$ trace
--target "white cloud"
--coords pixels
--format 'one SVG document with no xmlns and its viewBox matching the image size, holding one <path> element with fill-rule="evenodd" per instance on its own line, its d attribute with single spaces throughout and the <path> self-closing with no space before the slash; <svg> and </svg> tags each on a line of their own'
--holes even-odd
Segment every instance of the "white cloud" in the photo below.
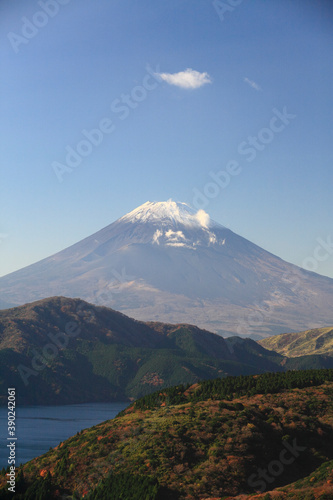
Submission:
<svg viewBox="0 0 333 500">
<path fill-rule="evenodd" d="M 182 232 L 183 231 L 176 231 L 168 230 L 165 234 L 165 235 L 169 240 L 170 241 L 176 242 L 178 239 L 185 240 L 187 240 Z"/>
<path fill-rule="evenodd" d="M 168 84 L 177 86 L 181 88 L 188 89 L 195 89 L 200 87 L 208 83 L 212 83 L 211 78 L 207 72 L 201 73 L 189 68 L 184 71 L 172 74 L 170 73 L 156 73 L 160 78 L 168 83 Z"/>
<path fill-rule="evenodd" d="M 157 243 L 159 246 L 159 239 L 163 234 L 163 232 L 158 229 L 157 229 L 154 234 L 153 237 L 153 243 Z"/>
<path fill-rule="evenodd" d="M 209 214 L 207 214 L 204 210 L 200 209 L 196 214 L 195 217 L 196 219 L 202 227 L 206 228 L 209 226 L 210 218 Z"/>
<path fill-rule="evenodd" d="M 189 248 L 188 245 L 184 244 L 186 243 L 174 242 L 170 242 L 172 243 L 166 243 L 167 246 L 180 247 L 184 247 Z"/>
<path fill-rule="evenodd" d="M 217 239 L 215 234 L 213 233 L 209 233 L 209 243 L 215 244 L 217 243 Z"/>
<path fill-rule="evenodd" d="M 255 82 L 246 77 L 244 77 L 244 82 L 245 82 L 249 85 L 254 89 L 258 91 L 261 91 L 262 90 L 260 86 Z"/>
</svg>

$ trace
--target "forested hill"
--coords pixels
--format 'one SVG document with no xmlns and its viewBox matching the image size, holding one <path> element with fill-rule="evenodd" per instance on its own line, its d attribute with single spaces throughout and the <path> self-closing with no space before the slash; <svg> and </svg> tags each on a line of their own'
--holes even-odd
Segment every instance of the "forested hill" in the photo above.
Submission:
<svg viewBox="0 0 333 500">
<path fill-rule="evenodd" d="M 324 369 L 322 370 L 310 370 L 290 371 L 283 373 L 268 373 L 252 376 L 243 376 L 220 378 L 209 380 L 205 380 L 191 386 L 181 386 L 172 387 L 162 391 L 158 391 L 143 397 L 136 401 L 127 409 L 123 410 L 122 414 L 134 409 L 151 409 L 163 405 L 174 405 L 189 402 L 198 402 L 205 401 L 209 399 L 218 400 L 224 399 L 231 400 L 243 396 L 252 396 L 259 394 L 278 393 L 288 389 L 301 388 L 321 385 L 325 381 L 333 381 L 333 369 Z"/>
<path fill-rule="evenodd" d="M 234 337 L 226 339 L 192 325 L 176 325 L 137 321 L 109 308 L 95 306 L 79 299 L 71 299 L 64 297 L 53 297 L 0 312 L 0 386 L 17 388 L 18 404 L 69 404 L 90 402 L 129 401 L 149 393 L 182 383 L 192 384 L 200 380 L 241 374 L 245 375 L 294 369 L 333 368 L 333 357 L 324 355 L 288 358 L 271 350 L 266 349 L 253 340 Z M 0 397 L 0 403 L 5 404 L 6 399 L 4 391 Z"/>
<path fill-rule="evenodd" d="M 231 377 L 202 382 L 189 387 L 179 386 L 147 396 L 137 401 L 116 418 L 80 432 L 44 455 L 24 465 L 20 470 L 16 495 L 7 496 L 4 475 L 0 476 L 2 487 L 0 499 L 26 500 L 64 498 L 96 500 L 162 500 L 245 499 L 254 494 L 261 499 L 333 499 L 333 370 L 304 371 L 241 377 Z M 288 466 L 278 462 L 287 452 Z"/>
</svg>

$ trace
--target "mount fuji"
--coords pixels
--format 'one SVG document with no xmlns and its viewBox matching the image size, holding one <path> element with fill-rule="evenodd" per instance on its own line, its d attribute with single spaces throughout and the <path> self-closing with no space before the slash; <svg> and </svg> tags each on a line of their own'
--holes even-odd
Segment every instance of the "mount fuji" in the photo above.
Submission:
<svg viewBox="0 0 333 500">
<path fill-rule="evenodd" d="M 78 297 L 94 304 L 108 306 L 140 320 L 173 323 L 190 323 L 227 336 L 236 334 L 257 339 L 279 333 L 304 330 L 333 324 L 333 280 L 295 266 L 268 252 L 214 221 L 202 209 L 197 212 L 184 203 L 168 202 L 147 202 L 103 229 L 58 253 L 43 260 L 0 278 L 1 298 L 3 305 L 14 306 L 52 296 Z"/>
</svg>

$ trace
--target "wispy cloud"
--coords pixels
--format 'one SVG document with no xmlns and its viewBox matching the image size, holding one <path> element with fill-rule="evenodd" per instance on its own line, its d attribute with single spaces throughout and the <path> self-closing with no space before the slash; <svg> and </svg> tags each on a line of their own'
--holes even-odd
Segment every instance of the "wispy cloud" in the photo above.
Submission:
<svg viewBox="0 0 333 500">
<path fill-rule="evenodd" d="M 168 83 L 168 84 L 177 86 L 181 88 L 188 89 L 194 89 L 202 87 L 204 85 L 212 82 L 210 75 L 206 72 L 201 73 L 195 70 L 189 68 L 183 71 L 176 73 L 156 73 L 160 78 Z"/>
<path fill-rule="evenodd" d="M 244 77 L 244 82 L 245 82 L 249 85 L 254 89 L 258 91 L 261 91 L 262 90 L 260 86 L 255 82 L 246 77 Z"/>
<path fill-rule="evenodd" d="M 195 216 L 196 220 L 197 219 L 201 226 L 206 228 L 209 226 L 210 218 L 209 214 L 207 213 L 202 209 L 199 209 Z"/>
</svg>

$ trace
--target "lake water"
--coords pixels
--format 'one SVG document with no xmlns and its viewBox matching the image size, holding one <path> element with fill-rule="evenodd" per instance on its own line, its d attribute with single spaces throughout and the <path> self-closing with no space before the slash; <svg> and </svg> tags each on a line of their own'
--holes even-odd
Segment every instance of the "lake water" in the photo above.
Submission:
<svg viewBox="0 0 333 500">
<path fill-rule="evenodd" d="M 66 439 L 74 435 L 79 431 L 115 417 L 118 413 L 129 405 L 129 403 L 120 402 L 118 403 L 99 403 L 83 404 L 60 406 L 38 406 L 20 407 L 16 409 L 16 435 L 17 439 L 16 444 L 16 465 L 26 462 L 48 451 L 50 447 L 54 447 Z M 6 407 L 0 407 L 0 469 L 7 466 L 8 454 L 9 448 L 7 448 L 8 441 L 7 416 L 8 411 Z"/>
</svg>

